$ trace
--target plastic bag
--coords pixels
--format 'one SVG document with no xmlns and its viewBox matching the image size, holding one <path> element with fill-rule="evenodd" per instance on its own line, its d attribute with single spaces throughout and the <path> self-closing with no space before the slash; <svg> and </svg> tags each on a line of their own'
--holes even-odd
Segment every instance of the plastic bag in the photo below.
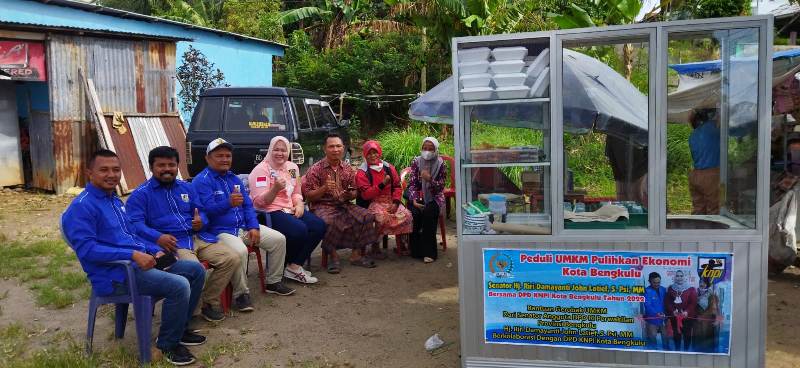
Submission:
<svg viewBox="0 0 800 368">
<path fill-rule="evenodd" d="M 438 333 L 437 333 L 428 338 L 425 343 L 425 349 L 430 352 L 435 350 L 443 346 L 444 345 L 444 341 L 439 337 Z"/>
</svg>

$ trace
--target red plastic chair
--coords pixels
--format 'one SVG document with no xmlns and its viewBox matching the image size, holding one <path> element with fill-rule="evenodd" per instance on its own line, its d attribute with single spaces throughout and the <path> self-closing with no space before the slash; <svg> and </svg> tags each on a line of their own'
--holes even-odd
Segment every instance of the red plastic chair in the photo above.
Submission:
<svg viewBox="0 0 800 368">
<path fill-rule="evenodd" d="M 263 264 L 260 249 L 256 246 L 251 246 L 247 246 L 248 253 L 253 253 L 255 254 L 259 271 L 259 277 L 262 293 L 267 293 L 266 286 L 266 278 Z"/>
<path fill-rule="evenodd" d="M 220 297 L 220 301 L 222 309 L 224 314 L 228 314 L 231 308 L 232 302 L 232 287 L 230 282 L 223 291 Z M 207 270 L 211 268 L 209 263 L 206 261 L 200 261 L 201 265 Z"/>
<path fill-rule="evenodd" d="M 445 218 L 443 214 L 440 214 L 439 219 L 439 224 L 441 236 L 442 251 L 447 251 L 446 236 L 446 229 Z M 401 187 L 404 194 L 407 187 L 407 178 L 411 170 L 410 168 L 405 168 L 400 172 Z M 447 201 L 447 197 L 445 197 L 446 203 Z M 452 161 L 452 158 L 449 159 Z"/>
<path fill-rule="evenodd" d="M 443 192 L 445 199 L 446 215 L 448 219 L 451 218 L 451 207 L 450 202 L 451 198 L 455 203 L 455 197 L 456 193 L 455 188 L 455 165 L 454 158 L 446 155 L 439 156 L 449 165 L 448 169 L 450 180 L 450 186 L 446 187 Z"/>
</svg>

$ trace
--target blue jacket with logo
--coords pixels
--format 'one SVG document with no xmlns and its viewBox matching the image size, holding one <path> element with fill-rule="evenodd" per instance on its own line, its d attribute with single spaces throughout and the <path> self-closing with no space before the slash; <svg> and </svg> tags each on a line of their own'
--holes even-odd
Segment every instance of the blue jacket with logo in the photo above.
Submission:
<svg viewBox="0 0 800 368">
<path fill-rule="evenodd" d="M 195 208 L 200 209 L 200 216 L 205 227 L 196 234 L 199 238 L 209 243 L 217 242 L 216 235 L 207 232 L 208 217 L 204 214 L 204 209 L 192 185 L 184 181 L 176 179 L 172 184 L 165 185 L 152 177 L 142 184 L 132 193 L 127 202 L 128 213 L 136 228 L 138 236 L 154 245 L 162 234 L 171 234 L 178 240 L 178 248 L 193 250 L 193 236 L 192 224 Z"/>
<path fill-rule="evenodd" d="M 230 171 L 222 175 L 207 167 L 193 179 L 192 184 L 199 197 L 209 221 L 207 231 L 215 235 L 222 233 L 237 235 L 239 229 L 249 230 L 254 229 L 259 229 L 259 225 L 253 205 L 245 187 L 240 179 Z M 237 185 L 243 197 L 243 204 L 237 207 L 231 207 L 229 199 Z"/>
<path fill-rule="evenodd" d="M 664 314 L 665 312 L 665 300 L 667 291 L 663 286 L 659 286 L 657 290 L 650 286 L 647 286 L 644 293 L 645 301 L 643 305 L 644 309 L 643 313 L 644 317 L 648 323 L 656 325 L 661 325 L 665 322 L 663 318 L 659 318 L 659 313 Z"/>
<path fill-rule="evenodd" d="M 102 263 L 119 260 L 131 260 L 134 250 L 155 255 L 161 248 L 143 241 L 136 235 L 136 230 L 127 213 L 123 202 L 114 194 L 109 194 L 89 183 L 83 192 L 73 200 L 62 216 L 61 225 L 64 236 L 75 252 L 97 295 L 109 295 L 113 290 L 112 281 L 125 282 L 126 274 L 123 266 Z"/>
</svg>

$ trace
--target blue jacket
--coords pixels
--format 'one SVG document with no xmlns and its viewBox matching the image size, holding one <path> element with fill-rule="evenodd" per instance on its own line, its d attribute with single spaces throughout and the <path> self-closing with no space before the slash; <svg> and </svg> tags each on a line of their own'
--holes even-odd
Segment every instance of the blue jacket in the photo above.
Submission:
<svg viewBox="0 0 800 368">
<path fill-rule="evenodd" d="M 259 225 L 253 205 L 245 187 L 240 179 L 230 171 L 222 175 L 207 167 L 193 179 L 192 184 L 199 197 L 209 221 L 207 231 L 215 235 L 222 233 L 237 235 L 239 229 L 249 230 L 254 229 L 259 229 Z M 229 202 L 230 194 L 234 192 L 235 185 L 238 185 L 243 196 L 243 204 L 237 207 L 231 207 Z"/>
<path fill-rule="evenodd" d="M 716 168 L 720 166 L 720 132 L 713 121 L 708 121 L 703 123 L 692 131 L 689 138 L 689 143 L 694 169 L 703 169 Z"/>
<path fill-rule="evenodd" d="M 644 295 L 645 299 L 644 306 L 644 317 L 648 323 L 656 325 L 662 325 L 665 321 L 659 318 L 658 313 L 665 313 L 664 302 L 667 293 L 666 288 L 661 286 L 657 289 L 652 288 L 651 286 L 646 286 Z"/>
<path fill-rule="evenodd" d="M 75 252 L 97 295 L 109 295 L 113 290 L 112 281 L 125 282 L 126 276 L 124 268 L 119 265 L 107 265 L 102 263 L 119 260 L 131 260 L 134 250 L 155 255 L 161 248 L 142 241 L 136 234 L 136 230 L 127 213 L 123 202 L 114 194 L 109 194 L 88 183 L 85 190 L 73 200 L 62 216 L 61 221 L 62 230 L 66 239 Z"/>
<path fill-rule="evenodd" d="M 193 250 L 193 236 L 192 224 L 195 208 L 199 209 L 204 228 L 196 235 L 208 243 L 217 243 L 216 235 L 209 233 L 205 230 L 208 219 L 192 185 L 181 180 L 175 180 L 174 184 L 165 186 L 153 177 L 139 186 L 131 195 L 126 203 L 129 216 L 135 226 L 139 237 L 154 245 L 162 234 L 171 234 L 178 240 L 178 248 Z"/>
</svg>

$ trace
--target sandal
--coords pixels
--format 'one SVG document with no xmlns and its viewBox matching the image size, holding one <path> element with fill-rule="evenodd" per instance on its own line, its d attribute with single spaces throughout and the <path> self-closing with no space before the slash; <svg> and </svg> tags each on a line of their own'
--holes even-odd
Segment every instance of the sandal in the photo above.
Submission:
<svg viewBox="0 0 800 368">
<path fill-rule="evenodd" d="M 338 260 L 336 261 L 332 261 L 328 264 L 327 268 L 327 272 L 331 274 L 339 274 L 341 270 L 341 266 L 339 261 Z"/>
<path fill-rule="evenodd" d="M 361 258 L 354 260 L 350 260 L 350 264 L 356 266 L 358 266 L 368 268 L 372 268 L 376 267 L 376 265 L 373 260 L 370 259 L 366 257 L 361 257 Z"/>
</svg>

